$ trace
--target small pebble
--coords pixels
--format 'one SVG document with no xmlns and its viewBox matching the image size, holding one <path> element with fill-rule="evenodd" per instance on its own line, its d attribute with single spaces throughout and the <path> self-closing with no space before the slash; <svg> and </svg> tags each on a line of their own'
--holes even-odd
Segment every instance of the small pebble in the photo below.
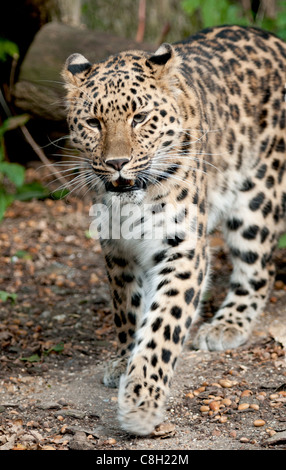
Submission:
<svg viewBox="0 0 286 470">
<path fill-rule="evenodd" d="M 26 423 L 27 427 L 31 427 L 35 428 L 39 427 L 39 423 L 35 421 L 31 420 L 32 421 L 29 421 Z"/>
<path fill-rule="evenodd" d="M 221 416 L 220 415 L 219 422 L 221 423 L 225 423 L 227 420 L 227 416 L 223 416 L 225 415 Z"/>
<path fill-rule="evenodd" d="M 258 419 L 253 422 L 253 423 L 255 427 L 260 427 L 265 425 L 267 423 L 262 419 Z"/>
<path fill-rule="evenodd" d="M 221 388 L 221 385 L 218 383 L 213 383 L 211 384 L 214 388 L 215 387 Z"/>
<path fill-rule="evenodd" d="M 210 410 L 209 406 L 205 405 L 203 405 L 200 407 L 200 411 L 202 412 L 206 412 L 210 411 Z"/>
<path fill-rule="evenodd" d="M 227 379 L 221 379 L 220 381 L 219 379 L 219 384 L 224 388 L 230 388 L 236 384 L 236 382 L 231 381 Z"/>
<path fill-rule="evenodd" d="M 110 445 L 113 445 L 117 443 L 117 441 L 113 438 L 111 438 L 107 440 L 106 443 Z"/>
<path fill-rule="evenodd" d="M 197 396 L 201 393 L 205 391 L 205 387 L 203 386 L 201 387 L 197 388 L 199 389 L 194 390 L 193 394 L 196 396 Z"/>
<path fill-rule="evenodd" d="M 214 400 L 215 401 L 211 401 L 209 404 L 209 408 L 213 411 L 218 411 L 220 407 L 220 403 L 219 402 Z"/>
<path fill-rule="evenodd" d="M 250 403 L 250 408 L 255 410 L 259 410 L 259 408 L 260 408 L 258 404 L 252 403 L 251 405 Z"/>
<path fill-rule="evenodd" d="M 261 394 L 259 394 L 259 396 L 258 394 L 256 398 L 258 399 L 256 400 L 263 401 L 265 400 L 265 396 Z"/>
<path fill-rule="evenodd" d="M 238 405 L 238 409 L 239 411 L 243 411 L 249 408 L 250 405 L 247 403 L 242 403 Z"/>
<path fill-rule="evenodd" d="M 67 432 L 68 426 L 66 423 L 60 430 L 61 435 L 62 434 L 65 434 Z"/>
<path fill-rule="evenodd" d="M 284 284 L 282 280 L 277 280 L 275 283 L 275 289 L 279 290 L 284 289 Z"/>
<path fill-rule="evenodd" d="M 223 399 L 221 403 L 224 405 L 229 406 L 233 403 L 232 402 L 230 399 L 226 398 L 224 399 Z"/>
</svg>

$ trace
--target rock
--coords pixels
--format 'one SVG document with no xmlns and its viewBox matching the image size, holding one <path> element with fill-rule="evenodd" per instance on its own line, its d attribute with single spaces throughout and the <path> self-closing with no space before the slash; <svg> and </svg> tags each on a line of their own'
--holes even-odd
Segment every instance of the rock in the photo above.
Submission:
<svg viewBox="0 0 286 470">
<path fill-rule="evenodd" d="M 59 409 L 62 407 L 57 403 L 52 402 L 49 402 L 45 403 L 41 403 L 36 405 L 36 407 L 43 410 L 55 409 Z"/>
<path fill-rule="evenodd" d="M 286 431 L 281 431 L 283 432 L 277 432 L 272 436 L 267 439 L 262 443 L 265 445 L 272 445 L 285 444 L 286 442 Z"/>
<path fill-rule="evenodd" d="M 63 430 L 63 434 L 75 434 L 78 432 L 84 432 L 87 436 L 90 435 L 94 437 L 92 438 L 98 439 L 103 435 L 104 435 L 104 427 L 88 428 L 80 426 L 68 425 L 69 424 L 65 425 L 65 426 Z"/>
<path fill-rule="evenodd" d="M 75 433 L 74 437 L 70 440 L 69 445 L 70 450 L 92 450 L 94 449 L 94 445 L 89 442 L 86 435 L 84 431 L 79 431 Z"/>
<path fill-rule="evenodd" d="M 86 416 L 86 412 L 80 410 L 70 409 L 62 409 L 59 411 L 55 412 L 55 416 L 72 417 L 78 419 L 82 419 Z"/>
</svg>

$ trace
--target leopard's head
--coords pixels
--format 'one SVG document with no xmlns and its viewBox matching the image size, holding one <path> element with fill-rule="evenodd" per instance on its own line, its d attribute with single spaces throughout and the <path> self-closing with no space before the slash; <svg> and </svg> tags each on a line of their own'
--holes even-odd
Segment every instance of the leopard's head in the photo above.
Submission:
<svg viewBox="0 0 286 470">
<path fill-rule="evenodd" d="M 179 103 L 182 93 L 178 76 L 181 59 L 170 44 L 164 44 L 152 55 L 137 51 L 126 52 L 110 58 L 103 62 L 92 65 L 82 54 L 73 54 L 67 60 L 62 74 L 67 88 L 68 118 L 72 142 L 80 151 L 82 156 L 93 170 L 94 179 L 92 181 L 93 187 L 115 194 L 132 193 L 145 190 L 150 185 L 156 185 L 156 181 L 165 179 L 163 175 L 168 173 L 176 154 L 176 150 L 185 138 L 183 130 L 183 118 Z"/>
</svg>

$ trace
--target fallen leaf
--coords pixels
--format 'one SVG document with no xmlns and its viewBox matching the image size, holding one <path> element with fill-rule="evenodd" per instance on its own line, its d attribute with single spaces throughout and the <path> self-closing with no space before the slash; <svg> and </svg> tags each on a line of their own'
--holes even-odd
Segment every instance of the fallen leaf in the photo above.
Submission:
<svg viewBox="0 0 286 470">
<path fill-rule="evenodd" d="M 22 361 L 32 363 L 41 361 L 41 359 L 39 355 L 37 354 L 33 354 L 35 355 L 32 355 L 28 357 L 25 357 L 19 359 Z"/>
<path fill-rule="evenodd" d="M 155 437 L 164 438 L 173 436 L 175 433 L 175 425 L 171 423 L 161 423 L 161 424 L 157 426 L 151 434 L 151 436 Z"/>
<path fill-rule="evenodd" d="M 25 445 L 18 443 L 17 445 L 12 448 L 12 450 L 27 450 L 27 447 Z"/>
<path fill-rule="evenodd" d="M 45 446 L 41 446 L 40 449 L 43 450 L 56 450 L 56 448 L 50 445 L 43 445 Z"/>
<path fill-rule="evenodd" d="M 14 445 L 15 445 L 16 435 L 12 435 L 4 445 L 0 446 L 0 450 L 9 450 L 13 449 Z"/>
</svg>

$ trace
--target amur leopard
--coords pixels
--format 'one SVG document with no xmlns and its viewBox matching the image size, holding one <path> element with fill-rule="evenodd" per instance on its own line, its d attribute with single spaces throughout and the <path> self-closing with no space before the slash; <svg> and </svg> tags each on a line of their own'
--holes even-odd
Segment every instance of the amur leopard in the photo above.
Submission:
<svg viewBox="0 0 286 470">
<path fill-rule="evenodd" d="M 252 27 L 242 27 L 233 25 L 206 29 L 183 42 L 172 45 L 165 43 L 153 54 L 140 51 L 123 52 L 97 64 L 91 64 L 82 54 L 73 54 L 67 59 L 63 72 L 67 92 L 68 118 L 72 143 L 80 151 L 82 167 L 81 177 L 93 195 L 94 213 L 111 289 L 118 340 L 118 358 L 108 365 L 104 378 L 105 386 L 119 387 L 118 404 L 121 427 L 131 433 L 147 435 L 161 422 L 175 366 L 190 329 L 200 322 L 200 307 L 210 271 L 210 250 L 208 244 L 208 234 L 220 223 L 232 260 L 233 267 L 227 296 L 211 322 L 202 324 L 193 340 L 194 347 L 214 351 L 238 347 L 248 340 L 256 319 L 265 306 L 274 278 L 273 251 L 286 220 L 286 44 L 276 36 Z"/>
</svg>

